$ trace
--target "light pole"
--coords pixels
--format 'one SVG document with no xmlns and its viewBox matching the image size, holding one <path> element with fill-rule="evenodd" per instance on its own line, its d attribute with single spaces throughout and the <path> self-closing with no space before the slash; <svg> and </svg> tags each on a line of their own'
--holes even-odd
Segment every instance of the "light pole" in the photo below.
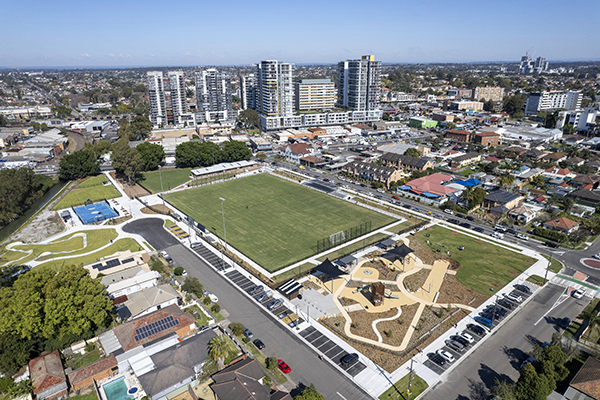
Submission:
<svg viewBox="0 0 600 400">
<path fill-rule="evenodd" d="M 159 169 L 159 175 L 161 187 L 161 197 L 163 202 L 163 206 L 165 206 L 164 197 L 164 193 L 162 180 L 162 176 L 160 168 Z"/>
<path fill-rule="evenodd" d="M 225 200 L 224 198 L 220 197 L 219 198 L 221 201 L 222 209 L 222 213 L 224 232 L 224 237 L 225 247 L 225 251 L 227 251 L 226 232 L 225 222 L 224 215 L 224 211 L 223 204 Z M 224 269 L 224 254 L 222 249 L 222 266 Z"/>
</svg>

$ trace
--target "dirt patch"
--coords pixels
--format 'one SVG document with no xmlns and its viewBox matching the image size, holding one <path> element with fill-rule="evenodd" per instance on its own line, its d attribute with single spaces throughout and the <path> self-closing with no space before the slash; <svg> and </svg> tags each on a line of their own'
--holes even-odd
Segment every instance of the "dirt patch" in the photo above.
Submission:
<svg viewBox="0 0 600 400">
<path fill-rule="evenodd" d="M 376 269 L 379 273 L 379 279 L 383 280 L 387 280 L 394 281 L 399 273 L 398 271 L 390 269 L 382 260 L 376 260 L 378 261 L 368 262 L 361 266 L 364 267 Z"/>
<path fill-rule="evenodd" d="M 403 306 L 401 316 L 395 320 L 379 322 L 376 326 L 377 330 L 381 333 L 383 339 L 383 343 L 395 346 L 399 346 L 402 342 L 413 318 L 417 311 L 419 304 L 413 304 L 411 305 Z"/>
<path fill-rule="evenodd" d="M 152 209 L 145 207 L 140 210 L 142 213 L 149 214 L 162 214 L 166 215 L 172 212 L 173 212 L 170 208 L 166 206 L 161 204 L 156 204 L 158 205 L 151 205 Z M 156 212 L 159 211 L 161 212 Z"/>
<path fill-rule="evenodd" d="M 21 241 L 25 243 L 37 243 L 44 240 L 65 230 L 65 227 L 58 213 L 53 211 L 43 211 L 25 227 L 21 230 L 13 235 L 7 242 L 8 243 L 15 241 Z"/>
<path fill-rule="evenodd" d="M 409 291 L 414 292 L 424 284 L 431 270 L 427 269 L 421 269 L 421 270 L 404 278 L 403 282 Z"/>
<path fill-rule="evenodd" d="M 129 198 L 141 197 L 146 196 L 152 194 L 137 183 L 130 185 L 127 178 L 121 174 L 117 174 L 115 170 L 109 173 L 113 179 L 115 179 Z"/>
<path fill-rule="evenodd" d="M 408 348 L 422 348 L 428 345 L 461 320 L 468 315 L 468 312 L 461 309 L 444 309 L 440 308 L 426 307 L 423 312 L 415 330 L 410 340 Z"/>
<path fill-rule="evenodd" d="M 109 219 L 105 224 L 106 225 L 118 225 L 122 223 L 131 219 L 132 219 L 132 216 L 130 215 L 129 215 L 121 217 Z"/>
<path fill-rule="evenodd" d="M 360 304 L 359 302 L 351 298 L 341 297 L 340 296 L 339 300 L 342 304 L 342 305 L 346 307 L 352 305 L 356 304 Z"/>
<path fill-rule="evenodd" d="M 468 288 L 464 285 L 453 275 L 447 274 L 445 280 L 444 280 L 440 289 L 440 293 L 437 299 L 437 303 L 447 304 L 448 303 L 461 304 L 468 305 L 475 308 L 479 306 L 489 298 L 489 296 L 484 295 Z"/>
<path fill-rule="evenodd" d="M 394 308 L 382 313 L 370 313 L 364 310 L 351 312 L 349 315 L 352 321 L 350 330 L 353 334 L 377 341 L 378 340 L 377 336 L 372 328 L 372 323 L 374 320 L 392 317 L 397 314 L 397 308 Z"/>
<path fill-rule="evenodd" d="M 435 252 L 431 250 L 423 243 L 419 239 L 427 240 L 426 236 L 421 236 L 417 234 L 414 236 L 420 236 L 418 240 L 417 238 L 410 240 L 409 247 L 415 251 L 416 256 L 422 260 L 424 264 L 432 265 L 437 260 L 441 260 L 446 261 L 450 264 L 449 269 L 453 270 L 457 270 L 460 265 L 457 261 L 444 255 L 440 253 Z"/>
</svg>

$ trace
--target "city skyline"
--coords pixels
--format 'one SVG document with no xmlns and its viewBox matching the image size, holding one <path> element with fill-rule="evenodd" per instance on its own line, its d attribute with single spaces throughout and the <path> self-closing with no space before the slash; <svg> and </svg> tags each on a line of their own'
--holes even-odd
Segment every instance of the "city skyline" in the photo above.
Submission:
<svg viewBox="0 0 600 400">
<path fill-rule="evenodd" d="M 83 3 L 67 0 L 52 4 L 27 0 L 5 4 L 2 11 L 7 17 L 0 28 L 0 36 L 5 39 L 0 47 L 0 67 L 10 68 L 59 67 L 133 67 L 249 65 L 272 59 L 295 64 L 335 64 L 341 60 L 354 59 L 363 54 L 374 54 L 383 63 L 428 63 L 517 62 L 528 51 L 536 57 L 542 55 L 549 61 L 600 61 L 600 44 L 590 36 L 600 5 L 596 0 L 582 0 L 568 7 L 581 11 L 573 23 L 559 22 L 556 17 L 565 11 L 565 2 L 536 0 L 528 2 L 506 1 L 501 5 L 464 0 L 452 3 L 442 0 L 424 0 L 405 3 L 343 1 L 319 2 L 311 0 L 298 4 L 283 4 L 268 0 L 260 0 L 251 4 L 237 0 L 221 4 L 181 1 L 168 5 L 154 0 L 134 4 L 110 0 L 99 3 Z"/>
</svg>

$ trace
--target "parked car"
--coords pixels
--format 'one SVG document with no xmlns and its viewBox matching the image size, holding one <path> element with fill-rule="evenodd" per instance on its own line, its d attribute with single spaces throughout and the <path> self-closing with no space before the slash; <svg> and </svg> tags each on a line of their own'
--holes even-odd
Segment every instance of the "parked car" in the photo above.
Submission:
<svg viewBox="0 0 600 400">
<path fill-rule="evenodd" d="M 190 248 L 192 248 L 193 249 L 201 246 L 201 242 L 193 242 L 190 244 Z"/>
<path fill-rule="evenodd" d="M 456 335 L 461 337 L 469 343 L 473 343 L 474 342 L 474 338 L 469 334 L 463 331 L 463 332 L 456 333 L 458 334 Z"/>
<path fill-rule="evenodd" d="M 531 289 L 527 286 L 522 284 L 518 284 L 514 286 L 515 288 L 516 289 L 524 293 L 528 293 L 527 294 L 531 293 Z"/>
<path fill-rule="evenodd" d="M 358 354 L 354 353 L 350 353 L 341 358 L 340 362 L 342 366 L 347 366 L 351 364 L 352 364 L 359 359 L 359 358 Z"/>
<path fill-rule="evenodd" d="M 475 320 L 476 321 L 485 326 L 489 328 L 491 328 L 492 324 L 491 320 L 480 316 L 478 316 L 474 318 Z"/>
<path fill-rule="evenodd" d="M 440 349 L 435 352 L 442 357 L 447 361 L 451 363 L 452 361 L 453 363 L 455 359 L 453 355 L 447 351 Z"/>
<path fill-rule="evenodd" d="M 471 224 L 470 224 L 466 222 L 461 222 L 463 223 L 458 224 L 462 227 L 469 229 L 471 228 Z"/>
<path fill-rule="evenodd" d="M 552 248 L 558 248 L 559 246 L 558 244 L 550 240 L 545 242 L 545 245 Z"/>
<path fill-rule="evenodd" d="M 252 288 L 250 292 L 250 295 L 255 295 L 261 293 L 264 289 L 262 285 L 257 285 Z"/>
<path fill-rule="evenodd" d="M 491 236 L 497 239 L 502 239 L 504 238 L 504 234 L 496 231 L 491 233 Z"/>
<path fill-rule="evenodd" d="M 568 317 L 564 317 L 559 323 L 559 326 L 564 329 L 568 328 L 568 325 L 569 327 L 571 321 L 570 320 Z"/>
<path fill-rule="evenodd" d="M 482 327 L 478 325 L 474 324 L 468 324 L 467 327 L 469 330 L 479 335 L 480 336 L 485 336 L 487 333 L 487 331 Z"/>
<path fill-rule="evenodd" d="M 529 238 L 529 237 L 521 233 L 517 233 L 515 236 L 518 238 L 522 240 L 526 240 L 526 242 Z"/>
<path fill-rule="evenodd" d="M 457 212 L 456 217 L 461 218 L 465 219 L 464 218 L 466 217 L 462 214 L 458 213 Z"/>
<path fill-rule="evenodd" d="M 572 292 L 572 296 L 577 299 L 581 299 L 585 294 L 585 291 L 581 289 L 578 289 Z"/>
<path fill-rule="evenodd" d="M 394 195 L 392 195 L 392 199 L 396 200 L 400 200 L 400 198 L 398 196 Z"/>
<path fill-rule="evenodd" d="M 480 227 L 474 227 L 473 230 L 477 232 L 482 233 L 484 232 L 484 229 Z"/>
<path fill-rule="evenodd" d="M 456 219 L 448 219 L 448 222 L 454 224 L 458 225 L 460 222 Z"/>
<path fill-rule="evenodd" d="M 507 231 L 506 228 L 500 225 L 497 225 L 493 228 L 497 231 L 503 233 Z"/>
<path fill-rule="evenodd" d="M 289 374 L 291 371 L 291 369 L 283 360 L 279 359 L 277 364 L 279 369 L 285 374 Z"/>
<path fill-rule="evenodd" d="M 527 359 L 523 361 L 519 368 L 520 369 L 522 369 L 525 365 L 529 363 L 532 363 L 536 360 L 532 357 L 528 357 Z"/>
<path fill-rule="evenodd" d="M 448 209 L 444 209 L 444 213 L 448 214 L 453 215 L 454 213 L 452 210 Z"/>
<path fill-rule="evenodd" d="M 515 305 L 511 302 L 505 299 L 501 299 L 499 300 L 498 300 L 497 304 L 507 309 L 511 310 L 513 309 Z"/>
<path fill-rule="evenodd" d="M 432 353 L 429 358 L 435 363 L 441 366 L 445 365 L 446 361 L 446 359 L 440 355 L 436 353 Z"/>
<path fill-rule="evenodd" d="M 513 293 L 509 293 L 504 297 L 511 301 L 518 303 L 522 302 L 523 300 L 523 298 L 517 294 Z"/>
<path fill-rule="evenodd" d="M 466 219 L 469 221 L 474 222 L 476 221 L 474 217 L 470 216 L 466 216 Z"/>
<path fill-rule="evenodd" d="M 264 349 L 265 346 L 263 342 L 259 339 L 255 339 L 253 342 L 254 345 L 260 350 Z"/>
<path fill-rule="evenodd" d="M 411 209 L 411 206 L 409 204 L 405 204 L 403 205 L 402 206 L 402 207 L 407 209 Z"/>
<path fill-rule="evenodd" d="M 251 338 L 253 337 L 253 333 L 247 328 L 246 327 L 244 333 L 246 337 Z"/>
<path fill-rule="evenodd" d="M 516 235 L 518 233 L 513 229 L 508 229 L 506 232 L 510 234 Z"/>
<path fill-rule="evenodd" d="M 259 302 L 262 302 L 270 298 L 271 294 L 270 292 L 265 292 L 261 294 L 255 299 Z"/>
<path fill-rule="evenodd" d="M 279 306 L 283 303 L 283 299 L 276 299 L 267 305 L 267 308 L 270 310 L 272 310 Z"/>
</svg>

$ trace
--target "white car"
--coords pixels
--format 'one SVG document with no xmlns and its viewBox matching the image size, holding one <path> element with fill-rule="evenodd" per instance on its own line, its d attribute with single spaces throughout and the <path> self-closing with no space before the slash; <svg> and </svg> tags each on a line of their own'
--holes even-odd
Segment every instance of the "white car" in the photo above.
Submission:
<svg viewBox="0 0 600 400">
<path fill-rule="evenodd" d="M 474 338 L 469 334 L 465 332 L 458 332 L 457 335 L 460 336 L 465 339 L 468 343 L 472 343 L 474 342 Z"/>
<path fill-rule="evenodd" d="M 451 210 L 449 209 L 444 209 L 444 213 L 446 213 L 452 215 L 455 213 Z"/>
<path fill-rule="evenodd" d="M 593 256 L 593 257 L 599 260 L 600 260 L 600 253 L 596 254 Z"/>
<path fill-rule="evenodd" d="M 453 355 L 447 351 L 440 349 L 436 351 L 436 354 L 440 355 L 442 357 L 447 361 L 451 363 L 452 361 L 453 363 L 455 359 Z"/>
<path fill-rule="evenodd" d="M 581 289 L 578 289 L 572 292 L 572 296 L 577 299 L 581 299 L 585 294 L 586 293 L 585 291 Z"/>
<path fill-rule="evenodd" d="M 527 241 L 529 238 L 529 237 L 523 234 L 519 233 L 518 232 L 515 236 L 520 239 Z"/>
<path fill-rule="evenodd" d="M 158 254 L 160 254 L 160 256 L 166 259 L 166 258 L 169 257 L 168 253 L 166 251 L 162 251 Z"/>
</svg>

